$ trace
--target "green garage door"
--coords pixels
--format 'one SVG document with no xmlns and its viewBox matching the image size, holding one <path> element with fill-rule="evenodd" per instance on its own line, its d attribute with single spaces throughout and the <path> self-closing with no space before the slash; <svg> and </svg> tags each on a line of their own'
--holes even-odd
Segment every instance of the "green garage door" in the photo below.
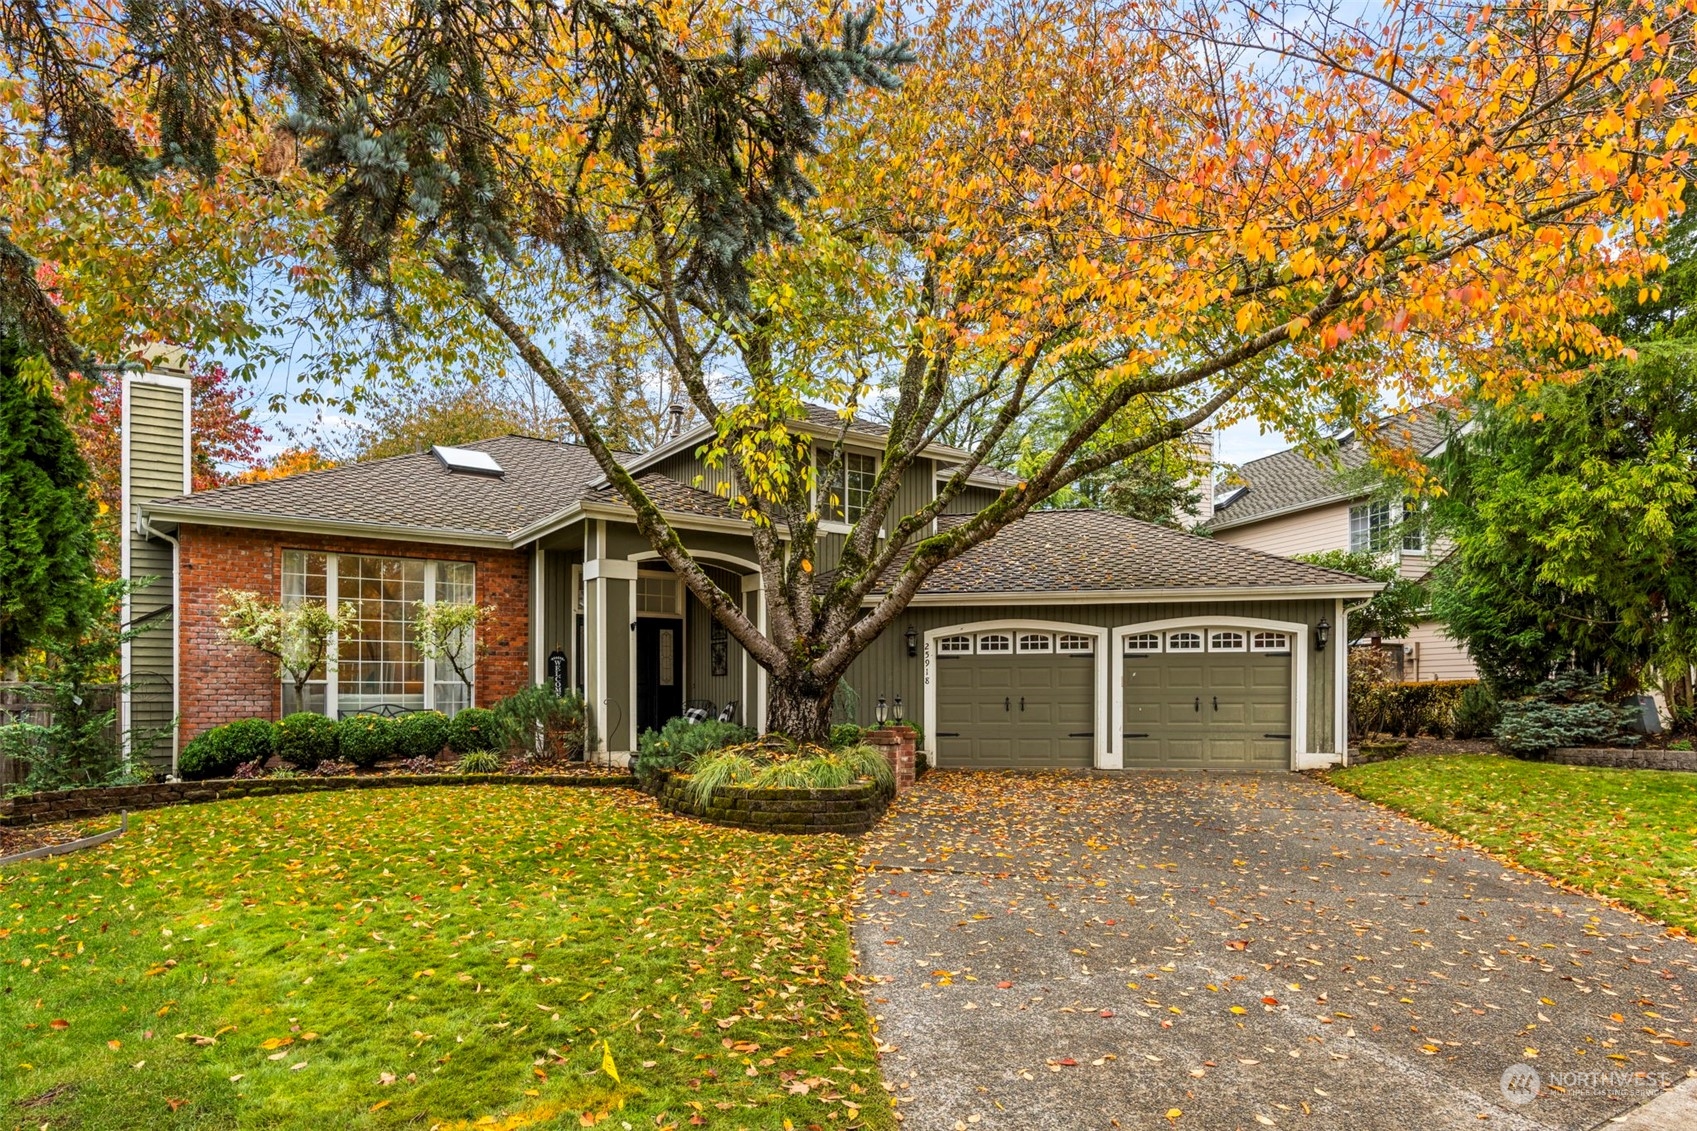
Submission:
<svg viewBox="0 0 1697 1131">
<path fill-rule="evenodd" d="M 1095 763 L 1094 706 L 1095 656 L 1087 654 L 1057 654 L 1048 651 L 1016 654 L 940 654 L 937 659 L 935 748 L 939 767 L 1029 769 L 1093 767 Z M 994 647 L 1003 642 L 988 633 Z M 1027 635 L 1028 646 L 1039 645 Z"/>
<path fill-rule="evenodd" d="M 1166 633 L 1181 650 L 1139 651 L 1133 649 L 1147 638 L 1129 640 L 1124 662 L 1123 766 L 1129 767 L 1225 769 L 1289 769 L 1291 764 L 1291 654 L 1287 651 L 1244 651 L 1242 633 Z M 1224 637 L 1222 650 L 1200 650 L 1204 638 L 1212 646 L 1216 636 Z"/>
</svg>

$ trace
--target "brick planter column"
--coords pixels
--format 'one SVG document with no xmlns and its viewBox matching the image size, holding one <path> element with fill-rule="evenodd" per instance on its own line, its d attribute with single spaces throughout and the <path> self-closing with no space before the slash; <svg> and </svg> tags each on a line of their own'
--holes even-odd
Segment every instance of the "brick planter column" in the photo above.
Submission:
<svg viewBox="0 0 1697 1131">
<path fill-rule="evenodd" d="M 897 792 L 911 788 L 915 781 L 915 761 L 917 732 L 907 726 L 891 725 L 870 730 L 865 733 L 865 742 L 882 750 L 894 773 Z"/>
</svg>

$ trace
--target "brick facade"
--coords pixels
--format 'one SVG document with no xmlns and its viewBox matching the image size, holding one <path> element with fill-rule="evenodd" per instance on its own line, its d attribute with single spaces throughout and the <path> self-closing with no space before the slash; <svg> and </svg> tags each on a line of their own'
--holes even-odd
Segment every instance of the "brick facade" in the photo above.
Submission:
<svg viewBox="0 0 1697 1131">
<path fill-rule="evenodd" d="M 217 621 L 218 592 L 224 588 L 251 590 L 276 599 L 281 596 L 281 560 L 284 549 L 471 562 L 476 566 L 476 602 L 495 606 L 497 613 L 479 632 L 476 703 L 484 707 L 529 683 L 530 558 L 524 552 L 372 539 L 359 539 L 185 524 L 180 529 L 179 691 L 180 741 L 184 743 L 213 726 L 246 717 L 279 718 L 282 686 L 268 658 L 226 640 Z"/>
</svg>

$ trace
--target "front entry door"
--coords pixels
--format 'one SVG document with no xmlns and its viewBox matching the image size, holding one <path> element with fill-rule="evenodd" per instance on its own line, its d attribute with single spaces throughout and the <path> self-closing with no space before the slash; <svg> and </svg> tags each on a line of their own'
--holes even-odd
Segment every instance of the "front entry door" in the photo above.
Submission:
<svg viewBox="0 0 1697 1131">
<path fill-rule="evenodd" d="M 678 619 L 644 617 L 637 620 L 636 645 L 637 685 L 636 690 L 636 721 L 638 734 L 647 729 L 659 730 L 665 723 L 683 713 L 683 658 L 682 621 Z"/>
</svg>

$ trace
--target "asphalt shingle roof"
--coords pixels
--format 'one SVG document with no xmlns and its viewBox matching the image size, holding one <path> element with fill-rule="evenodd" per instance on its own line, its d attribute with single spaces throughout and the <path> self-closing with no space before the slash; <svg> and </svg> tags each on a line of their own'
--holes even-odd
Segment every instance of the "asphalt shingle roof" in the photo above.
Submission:
<svg viewBox="0 0 1697 1131">
<path fill-rule="evenodd" d="M 601 473 L 589 451 L 579 446 L 514 434 L 460 446 L 490 453 L 507 473 L 503 478 L 449 471 L 430 451 L 351 464 L 277 479 L 231 485 L 146 504 L 145 510 L 169 509 L 175 516 L 191 511 L 213 524 L 221 517 L 268 518 L 314 522 L 414 527 L 423 532 L 505 538 L 559 511 L 581 496 Z"/>
<path fill-rule="evenodd" d="M 1301 449 L 1290 449 L 1247 462 L 1238 471 L 1246 486 L 1218 508 L 1206 527 L 1215 531 L 1230 528 L 1308 505 L 1352 497 L 1365 493 L 1357 484 L 1357 477 L 1372 457 L 1372 447 L 1353 436 L 1335 450 L 1335 464 Z M 1377 438 L 1380 443 L 1426 453 L 1443 441 L 1452 429 L 1449 408 L 1435 403 L 1377 421 Z"/>
<path fill-rule="evenodd" d="M 712 493 L 700 490 L 658 473 L 648 473 L 636 477 L 636 481 L 650 500 L 663 511 L 708 517 L 733 519 L 741 517 L 736 508 L 727 500 Z M 607 504 L 626 505 L 617 490 L 609 486 L 596 488 L 583 494 L 582 501 Z"/>
<path fill-rule="evenodd" d="M 1034 511 L 958 558 L 938 568 L 919 591 L 924 594 L 1103 592 L 1148 589 L 1229 589 L 1243 587 L 1324 587 L 1357 583 L 1365 590 L 1377 587 L 1363 578 L 1099 510 Z M 944 523 L 966 521 L 958 518 L 939 520 Z"/>
</svg>

